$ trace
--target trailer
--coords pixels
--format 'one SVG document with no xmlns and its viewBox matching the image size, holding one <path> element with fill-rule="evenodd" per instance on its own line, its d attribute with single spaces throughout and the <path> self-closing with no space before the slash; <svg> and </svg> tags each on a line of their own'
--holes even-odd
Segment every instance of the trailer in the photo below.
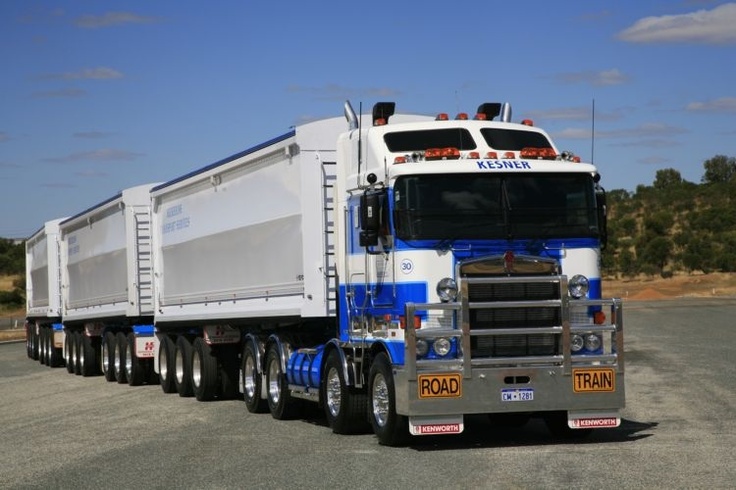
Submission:
<svg viewBox="0 0 736 490">
<path fill-rule="evenodd" d="M 55 219 L 45 223 L 43 227 L 26 240 L 26 342 L 28 357 L 52 368 L 62 365 L 63 326 L 61 322 L 60 247 L 59 224 L 64 219 Z"/>
<path fill-rule="evenodd" d="M 542 417 L 556 437 L 581 437 L 593 429 L 618 426 L 625 401 L 622 302 L 601 296 L 600 253 L 606 242 L 606 203 L 597 168 L 556 147 L 547 133 L 528 120 L 512 123 L 510 104 L 482 103 L 471 118 L 463 112 L 456 117 L 395 114 L 394 103 L 376 103 L 371 114 L 357 114 L 347 102 L 344 116 L 298 125 L 283 135 L 164 183 L 139 189 L 141 219 L 148 219 L 146 240 L 126 238 L 139 225 L 121 218 L 116 200 L 62 222 L 64 322 L 65 332 L 74 335 L 66 362 L 77 366 L 96 354 L 121 383 L 158 382 L 164 392 L 203 401 L 242 397 L 249 412 L 269 412 L 276 420 L 296 417 L 308 402 L 322 407 L 330 427 L 338 434 L 373 430 L 380 444 L 399 445 L 412 436 L 461 433 L 467 414 L 488 414 L 493 423 L 522 425 L 532 417 Z M 75 246 L 84 250 L 84 232 L 101 239 L 91 256 L 76 258 Z M 106 232 L 95 231 L 97 215 L 108 216 Z M 81 341 L 99 336 L 101 346 Z M 130 375 L 142 365 L 146 376 Z M 146 267 L 129 267 L 147 257 Z M 128 257 L 127 275 L 121 256 Z"/>
<path fill-rule="evenodd" d="M 60 223 L 63 339 L 65 365 L 69 372 L 89 377 L 102 372 L 107 380 L 136 385 L 149 381 L 154 375 L 152 367 L 153 345 L 153 302 L 151 266 L 150 191 L 152 183 L 128 189 Z"/>
</svg>

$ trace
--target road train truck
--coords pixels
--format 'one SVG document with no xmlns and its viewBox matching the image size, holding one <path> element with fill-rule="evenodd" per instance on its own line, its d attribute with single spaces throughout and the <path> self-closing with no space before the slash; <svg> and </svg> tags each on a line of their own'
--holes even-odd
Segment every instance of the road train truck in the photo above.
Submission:
<svg viewBox="0 0 736 490">
<path fill-rule="evenodd" d="M 150 281 L 128 282 L 130 289 L 149 284 L 153 312 L 111 327 L 90 308 L 74 318 L 88 339 L 113 327 L 123 334 L 107 364 L 128 366 L 150 360 L 146 381 L 157 379 L 164 391 L 206 400 L 242 395 L 249 412 L 269 412 L 278 419 L 298 416 L 304 403 L 319 403 L 336 434 L 372 429 L 381 444 L 401 444 L 410 435 L 462 433 L 466 414 L 486 414 L 499 423 L 520 425 L 532 417 L 542 417 L 555 435 L 575 437 L 594 429 L 619 426 L 624 400 L 623 321 L 621 300 L 601 298 L 600 252 L 606 241 L 606 203 L 597 168 L 557 149 L 547 134 L 528 120 L 513 124 L 509 104 L 483 103 L 473 115 L 427 117 L 394 113 L 394 103 L 377 103 L 370 114 L 358 115 L 347 102 L 344 116 L 303 124 L 283 135 L 178 178 L 150 188 Z M 62 231 L 62 250 L 84 253 L 85 243 Z M 87 280 L 81 266 L 64 287 Z M 96 223 L 76 219 L 77 234 Z"/>
</svg>

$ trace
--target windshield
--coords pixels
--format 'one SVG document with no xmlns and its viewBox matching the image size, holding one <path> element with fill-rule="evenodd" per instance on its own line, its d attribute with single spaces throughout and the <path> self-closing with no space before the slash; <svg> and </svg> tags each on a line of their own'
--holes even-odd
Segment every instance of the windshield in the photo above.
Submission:
<svg viewBox="0 0 736 490">
<path fill-rule="evenodd" d="M 394 190 L 394 221 L 397 237 L 404 240 L 515 239 L 594 237 L 599 235 L 596 214 L 593 178 L 586 174 L 540 174 L 467 174 L 406 176 L 398 178 Z"/>
</svg>

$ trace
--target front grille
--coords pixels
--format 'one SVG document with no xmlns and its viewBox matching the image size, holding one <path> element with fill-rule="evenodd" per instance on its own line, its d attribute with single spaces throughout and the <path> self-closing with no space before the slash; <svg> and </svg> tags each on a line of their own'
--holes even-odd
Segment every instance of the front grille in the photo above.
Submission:
<svg viewBox="0 0 736 490">
<path fill-rule="evenodd" d="M 480 330 L 559 327 L 562 323 L 560 306 L 527 306 L 511 307 L 507 306 L 474 308 L 475 303 L 547 301 L 561 299 L 560 282 L 555 277 L 545 276 L 539 281 L 540 277 L 530 277 L 530 282 L 525 282 L 516 276 L 512 281 L 505 282 L 503 277 L 489 277 L 487 282 L 473 282 L 467 285 L 467 291 L 470 309 L 468 313 L 470 330 Z M 558 355 L 560 350 L 560 340 L 558 334 L 537 333 L 513 335 L 471 335 L 471 354 L 472 358 L 505 357 L 546 356 Z"/>
</svg>

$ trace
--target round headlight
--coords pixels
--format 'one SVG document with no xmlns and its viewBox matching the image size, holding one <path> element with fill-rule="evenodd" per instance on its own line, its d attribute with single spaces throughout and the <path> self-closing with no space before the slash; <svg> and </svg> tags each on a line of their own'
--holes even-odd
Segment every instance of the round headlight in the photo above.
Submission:
<svg viewBox="0 0 736 490">
<path fill-rule="evenodd" d="M 422 357 L 426 356 L 428 352 L 429 346 L 426 340 L 422 339 L 417 339 L 416 344 L 416 353 L 418 357 Z"/>
<path fill-rule="evenodd" d="M 582 335 L 574 334 L 572 335 L 571 336 L 571 350 L 572 352 L 576 352 L 580 351 L 583 348 L 584 342 Z"/>
<path fill-rule="evenodd" d="M 568 290 L 571 296 L 576 299 L 580 299 L 586 295 L 589 289 L 589 280 L 583 275 L 577 275 L 573 276 L 568 283 Z"/>
<path fill-rule="evenodd" d="M 451 278 L 442 278 L 438 283 L 436 289 L 437 293 L 439 297 L 442 302 L 447 302 L 454 301 L 457 297 L 458 290 L 457 283 Z"/>
<path fill-rule="evenodd" d="M 594 334 L 590 334 L 585 337 L 585 348 L 592 351 L 598 350 L 601 346 L 601 340 L 599 336 Z"/>
<path fill-rule="evenodd" d="M 451 341 L 447 338 L 441 337 L 434 340 L 433 346 L 433 350 L 438 356 L 443 357 L 447 355 L 450 351 L 451 347 Z"/>
</svg>

